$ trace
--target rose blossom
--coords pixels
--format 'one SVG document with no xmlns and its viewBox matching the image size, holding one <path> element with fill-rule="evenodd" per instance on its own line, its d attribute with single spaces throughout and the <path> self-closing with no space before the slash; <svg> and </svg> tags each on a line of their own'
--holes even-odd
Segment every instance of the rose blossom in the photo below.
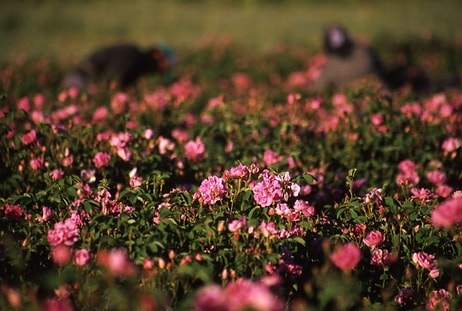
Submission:
<svg viewBox="0 0 462 311">
<path fill-rule="evenodd" d="M 94 163 L 96 168 L 100 168 L 108 165 L 109 161 L 110 161 L 111 157 L 108 153 L 104 152 L 97 152 L 93 158 L 93 163 Z"/>
<path fill-rule="evenodd" d="M 90 252 L 86 249 L 81 249 L 75 252 L 73 260 L 75 265 L 79 266 L 83 266 L 87 264 L 89 261 L 91 257 L 91 256 Z"/>
<path fill-rule="evenodd" d="M 425 309 L 431 311 L 435 310 L 446 311 L 450 311 L 451 299 L 452 298 L 450 293 L 444 289 L 439 289 L 441 290 L 435 290 L 431 292 L 426 304 Z"/>
<path fill-rule="evenodd" d="M 24 145 L 28 145 L 36 141 L 36 131 L 34 130 L 30 130 L 30 131 L 24 134 L 22 138 L 22 141 Z"/>
<path fill-rule="evenodd" d="M 70 261 L 72 257 L 72 250 L 70 247 L 63 244 L 59 244 L 59 245 L 53 247 L 52 250 L 52 259 L 54 263 L 60 266 L 64 265 L 70 262 Z"/>
<path fill-rule="evenodd" d="M 192 162 L 196 162 L 202 159 L 205 155 L 205 146 L 202 141 L 200 137 L 196 137 L 196 138 L 193 142 L 192 140 L 187 142 L 184 146 L 184 151 L 186 158 Z"/>
<path fill-rule="evenodd" d="M 369 234 L 363 239 L 363 243 L 367 245 L 369 247 L 373 249 L 384 242 L 385 240 L 385 238 L 382 232 L 378 230 L 376 230 L 369 232 Z"/>
<path fill-rule="evenodd" d="M 452 198 L 445 201 L 434 209 L 431 214 L 431 221 L 434 227 L 439 228 L 448 228 L 458 224 L 462 223 L 462 198 Z"/>
<path fill-rule="evenodd" d="M 213 204 L 222 199 L 227 192 L 226 186 L 223 183 L 222 179 L 216 176 L 209 176 L 207 179 L 203 180 L 199 188 L 200 197 L 201 197 L 204 203 L 209 204 Z"/>
<path fill-rule="evenodd" d="M 20 205 L 18 205 L 6 204 L 5 209 L 5 217 L 9 219 L 17 219 L 21 218 L 23 214 L 23 210 Z"/>
<path fill-rule="evenodd" d="M 270 206 L 274 202 L 276 202 L 280 200 L 282 196 L 282 186 L 279 180 L 275 176 L 270 174 L 266 169 L 262 172 L 263 180 L 255 185 L 252 190 L 253 190 L 253 195 L 256 203 L 264 207 Z"/>
<path fill-rule="evenodd" d="M 329 257 L 333 264 L 340 269 L 345 271 L 354 269 L 360 261 L 361 257 L 361 252 L 359 248 L 355 244 L 350 242 L 339 247 L 332 253 L 331 253 Z"/>
<path fill-rule="evenodd" d="M 413 253 L 412 258 L 413 263 L 417 266 L 419 266 L 427 270 L 429 270 L 429 276 L 432 278 L 437 278 L 439 275 L 439 271 L 436 258 L 432 255 L 421 251 L 422 252 Z"/>
</svg>

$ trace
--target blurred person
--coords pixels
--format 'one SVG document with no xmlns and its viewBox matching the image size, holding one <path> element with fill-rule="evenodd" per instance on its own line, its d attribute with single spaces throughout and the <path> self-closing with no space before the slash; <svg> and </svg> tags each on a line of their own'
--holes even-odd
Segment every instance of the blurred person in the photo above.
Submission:
<svg viewBox="0 0 462 311">
<path fill-rule="evenodd" d="M 163 74 L 166 83 L 171 77 L 171 71 L 176 61 L 175 57 L 171 48 L 166 45 L 159 45 L 145 49 L 141 49 L 135 45 L 126 43 L 121 43 L 104 47 L 95 51 L 79 64 L 76 68 L 66 75 L 63 82 L 66 88 L 75 87 L 81 90 L 87 90 L 90 83 L 102 79 L 117 82 L 117 86 L 123 90 L 134 85 L 141 76 L 151 74 Z"/>
<path fill-rule="evenodd" d="M 310 91 L 319 92 L 329 90 L 339 90 L 351 85 L 351 84 L 364 78 L 371 78 L 382 84 L 385 89 L 388 88 L 382 76 L 382 70 L 380 62 L 370 47 L 358 44 L 354 41 L 346 29 L 341 25 L 335 24 L 330 26 L 324 31 L 323 38 L 323 48 L 326 55 L 326 59 L 321 69 L 319 76 L 310 83 Z"/>
</svg>

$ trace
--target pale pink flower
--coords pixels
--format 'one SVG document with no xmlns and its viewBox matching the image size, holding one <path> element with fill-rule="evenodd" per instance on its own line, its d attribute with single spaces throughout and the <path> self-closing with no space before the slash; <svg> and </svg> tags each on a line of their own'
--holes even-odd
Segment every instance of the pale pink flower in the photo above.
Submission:
<svg viewBox="0 0 462 311">
<path fill-rule="evenodd" d="M 268 170 L 265 169 L 262 173 L 263 180 L 255 185 L 252 190 L 254 198 L 257 204 L 263 207 L 271 206 L 274 202 L 278 202 L 282 198 L 283 192 L 282 186 L 279 180 L 274 175 L 270 174 Z"/>
<path fill-rule="evenodd" d="M 434 255 L 421 251 L 422 252 L 413 253 L 412 256 L 412 260 L 415 266 L 421 267 L 429 271 L 430 271 L 430 277 L 435 278 L 439 276 L 439 271 L 437 261 Z"/>
<path fill-rule="evenodd" d="M 111 157 L 108 153 L 104 152 L 98 152 L 94 155 L 93 160 L 93 162 L 96 168 L 100 168 L 108 165 L 111 158 Z"/>
<path fill-rule="evenodd" d="M 42 216 L 39 216 L 35 219 L 39 222 L 45 222 L 53 218 L 53 212 L 50 208 L 46 207 L 42 207 Z"/>
<path fill-rule="evenodd" d="M 134 176 L 130 178 L 129 183 L 130 187 L 135 188 L 141 186 L 143 179 L 143 178 L 138 176 Z"/>
<path fill-rule="evenodd" d="M 193 142 L 192 140 L 188 142 L 184 145 L 184 151 L 186 158 L 192 162 L 197 162 L 205 157 L 205 146 L 200 137 L 196 137 L 196 138 Z"/>
<path fill-rule="evenodd" d="M 294 210 L 301 212 L 305 217 L 310 217 L 314 215 L 315 213 L 315 208 L 308 203 L 310 202 L 306 201 L 297 199 L 294 203 Z"/>
<path fill-rule="evenodd" d="M 76 251 L 74 255 L 73 260 L 74 264 L 78 266 L 83 266 L 87 264 L 90 260 L 91 259 L 91 255 L 89 251 L 86 249 L 81 249 L 77 251 Z"/>
<path fill-rule="evenodd" d="M 345 271 L 352 270 L 356 267 L 359 262 L 361 258 L 361 252 L 359 248 L 352 242 L 339 246 L 335 251 L 331 253 L 329 257 L 331 261 L 334 265 L 340 269 Z"/>
<path fill-rule="evenodd" d="M 75 221 L 71 218 L 67 218 L 67 219 L 61 222 L 55 223 L 53 229 L 50 229 L 47 234 L 47 240 L 51 246 L 56 246 L 63 243 L 68 246 L 72 246 L 76 242 L 78 241 L 79 237 L 79 230 L 78 226 Z"/>
<path fill-rule="evenodd" d="M 363 243 L 367 245 L 369 247 L 373 249 L 381 244 L 385 241 L 385 237 L 382 232 L 378 230 L 374 230 L 374 231 L 369 232 L 367 236 L 363 239 Z"/>
<path fill-rule="evenodd" d="M 462 140 L 454 137 L 450 137 L 443 141 L 442 146 L 442 148 L 444 152 L 444 154 L 447 154 L 453 152 L 458 149 L 462 146 Z"/>
<path fill-rule="evenodd" d="M 127 147 L 117 148 L 117 155 L 123 160 L 127 162 L 128 161 L 131 159 L 132 154 L 129 148 Z"/>
<path fill-rule="evenodd" d="M 55 181 L 56 181 L 60 179 L 64 176 L 64 172 L 58 169 L 55 169 L 50 172 L 50 174 L 51 178 Z"/>
<path fill-rule="evenodd" d="M 431 221 L 433 225 L 437 228 L 449 228 L 455 225 L 462 223 L 462 198 L 450 198 L 438 206 L 432 211 L 431 216 Z"/>
<path fill-rule="evenodd" d="M 223 183 L 222 179 L 216 176 L 209 176 L 208 178 L 202 181 L 199 187 L 199 192 L 201 198 L 205 204 L 213 204 L 222 199 L 226 195 L 227 191 L 226 187 Z"/>
<path fill-rule="evenodd" d="M 268 237 L 277 235 L 278 233 L 278 231 L 276 227 L 276 224 L 273 222 L 266 223 L 264 220 L 262 220 L 258 228 L 264 237 Z"/>
<path fill-rule="evenodd" d="M 159 136 L 157 140 L 159 151 L 160 154 L 163 155 L 170 151 L 173 151 L 175 147 L 175 145 L 172 141 L 168 139 L 163 137 L 164 136 Z"/>
<path fill-rule="evenodd" d="M 238 231 L 243 228 L 247 226 L 247 220 L 245 216 L 244 216 L 239 219 L 234 219 L 228 223 L 228 230 L 233 233 Z"/>
<path fill-rule="evenodd" d="M 152 138 L 153 138 L 154 134 L 154 131 L 152 129 L 148 128 L 149 129 L 145 129 L 143 132 L 143 137 L 148 140 Z"/>
<path fill-rule="evenodd" d="M 275 295 L 263 284 L 259 282 L 256 282 L 245 279 L 240 279 L 235 282 L 228 283 L 224 290 L 227 299 L 229 311 L 243 311 L 247 310 L 262 311 L 281 311 L 285 310 L 285 306 L 282 300 L 281 300 Z"/>
<path fill-rule="evenodd" d="M 65 167 L 68 167 L 72 165 L 74 159 L 72 155 L 68 156 L 63 159 L 62 160 L 61 164 Z"/>
</svg>

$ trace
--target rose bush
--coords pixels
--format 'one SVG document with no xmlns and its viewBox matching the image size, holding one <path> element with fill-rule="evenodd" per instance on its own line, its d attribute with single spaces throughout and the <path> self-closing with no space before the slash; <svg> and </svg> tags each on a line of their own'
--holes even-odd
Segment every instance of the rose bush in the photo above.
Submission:
<svg viewBox="0 0 462 311">
<path fill-rule="evenodd" d="M 56 67 L 8 64 L 0 79 L 9 82 L 2 99 L 0 126 L 1 161 L 0 204 L 0 308 L 32 310 L 192 310 L 373 310 L 457 308 L 462 302 L 460 208 L 461 190 L 461 150 L 462 91 L 456 87 L 428 93 L 394 92 L 391 99 L 382 98 L 373 82 L 338 93 L 312 94 L 295 81 L 304 65 L 311 76 L 319 64 L 286 49 L 263 57 L 242 56 L 238 48 L 220 44 L 200 48 L 184 58 L 175 83 L 163 86 L 153 78 L 124 93 L 96 83 L 89 93 L 61 89 L 56 80 Z M 434 50 L 418 55 L 434 59 Z M 234 57 L 241 59 L 240 68 L 234 68 Z"/>
</svg>

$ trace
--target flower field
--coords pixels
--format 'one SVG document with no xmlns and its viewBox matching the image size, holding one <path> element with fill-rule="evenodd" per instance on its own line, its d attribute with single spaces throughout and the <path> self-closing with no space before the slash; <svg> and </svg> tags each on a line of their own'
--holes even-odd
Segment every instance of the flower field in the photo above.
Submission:
<svg viewBox="0 0 462 311">
<path fill-rule="evenodd" d="M 159 77 L 144 78 L 136 87 L 123 92 L 101 81 L 85 92 L 64 88 L 59 84 L 67 67 L 47 59 L 18 60 L 1 67 L 0 172 L 0 310 L 11 310 L 457 310 L 462 306 L 462 118 L 462 87 L 444 81 L 462 70 L 461 44 L 416 40 L 411 47 L 416 63 L 425 69 L 432 81 L 424 92 L 406 85 L 383 97 L 374 81 L 366 80 L 345 90 L 315 94 L 304 88 L 316 71 L 319 55 L 301 48 L 281 46 L 263 55 L 247 55 L 227 40 L 220 38 L 199 44 L 189 51 L 180 51 L 173 82 L 164 85 Z M 393 59 L 395 50 L 384 43 L 383 59 Z"/>
</svg>

